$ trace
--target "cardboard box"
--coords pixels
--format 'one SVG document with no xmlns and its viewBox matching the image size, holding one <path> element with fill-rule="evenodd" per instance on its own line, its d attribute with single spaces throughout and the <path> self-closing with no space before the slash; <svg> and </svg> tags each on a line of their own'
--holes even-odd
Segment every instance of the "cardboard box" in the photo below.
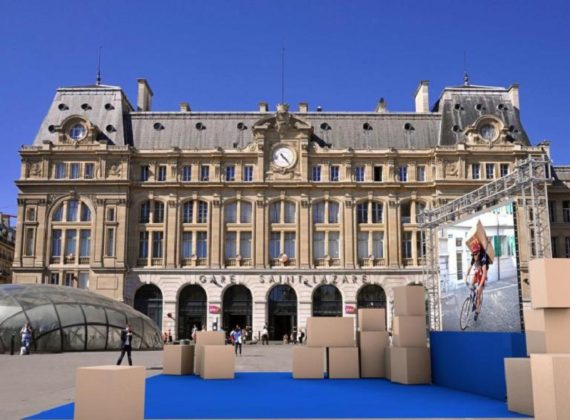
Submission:
<svg viewBox="0 0 570 420">
<path fill-rule="evenodd" d="M 202 347 L 205 345 L 225 345 L 226 338 L 224 332 L 212 331 L 198 331 L 196 334 L 195 363 L 194 361 L 195 373 L 199 376 L 201 372 L 202 360 Z"/>
<path fill-rule="evenodd" d="M 390 351 L 390 377 L 391 381 L 403 384 L 429 384 L 431 381 L 431 375 L 430 356 L 429 349 L 425 347 L 392 347 Z"/>
<path fill-rule="evenodd" d="M 570 309 L 555 309 L 526 309 L 523 311 L 525 324 L 525 334 L 526 338 L 527 354 L 538 353 L 570 353 Z"/>
<path fill-rule="evenodd" d="M 195 345 L 165 345 L 163 349 L 163 374 L 178 375 L 188 375 L 194 373 L 194 367 Z"/>
<path fill-rule="evenodd" d="M 358 333 L 358 340 L 360 352 L 360 376 L 363 378 L 385 377 L 385 356 L 386 350 L 389 346 L 389 336 L 387 331 L 366 331 Z"/>
<path fill-rule="evenodd" d="M 386 331 L 386 314 L 384 308 L 364 308 L 358 310 L 358 331 Z"/>
<path fill-rule="evenodd" d="M 566 258 L 552 258 L 550 259 L 534 259 L 529 262 L 529 274 L 531 294 L 531 304 L 534 309 L 551 308 L 570 308 L 570 281 L 568 281 L 568 276 L 570 272 L 570 259 Z"/>
<path fill-rule="evenodd" d="M 204 379 L 233 379 L 235 375 L 235 355 L 233 346 L 227 345 L 204 345 L 203 348 L 201 373 L 200 376 Z"/>
<path fill-rule="evenodd" d="M 530 358 L 504 358 L 505 368 L 507 392 L 507 396 L 508 410 L 530 416 L 534 416 L 533 401 L 531 366 Z"/>
<path fill-rule="evenodd" d="M 533 395 L 534 415 L 537 420 L 547 419 L 558 420 L 570 418 L 570 354 L 533 354 L 530 356 L 531 362 L 531 368 Z"/>
<path fill-rule="evenodd" d="M 307 320 L 307 345 L 313 347 L 351 347 L 355 346 L 355 329 L 354 318 L 350 317 L 309 317 Z"/>
<path fill-rule="evenodd" d="M 76 385 L 75 396 L 74 419 L 84 420 L 89 419 L 113 419 L 118 418 L 127 420 L 144 419 L 145 382 L 146 374 L 144 366 L 121 366 L 111 365 L 107 366 L 84 367 L 76 369 Z"/>
<path fill-rule="evenodd" d="M 391 351 L 392 347 L 387 347 L 385 351 L 385 375 L 386 379 L 391 380 Z"/>
<path fill-rule="evenodd" d="M 359 351 L 358 347 L 330 347 L 328 350 L 328 375 L 329 379 L 359 379 Z"/>
<path fill-rule="evenodd" d="M 426 298 L 424 286 L 418 285 L 420 286 L 402 286 L 393 288 L 394 296 L 393 306 L 394 310 L 394 316 L 425 316 L 426 312 Z"/>
<path fill-rule="evenodd" d="M 395 347 L 426 347 L 427 343 L 427 328 L 425 316 L 395 316 L 393 324 L 393 343 Z"/>
<path fill-rule="evenodd" d="M 292 370 L 294 379 L 323 379 L 325 370 L 325 347 L 320 347 L 296 346 L 293 349 L 293 368 Z"/>
<path fill-rule="evenodd" d="M 488 238 L 486 234 L 485 230 L 480 220 L 475 224 L 466 235 L 465 245 L 470 249 L 473 242 L 478 241 L 485 250 L 488 256 L 491 264 L 495 258 L 495 254 L 494 249 L 492 243 Z"/>
</svg>

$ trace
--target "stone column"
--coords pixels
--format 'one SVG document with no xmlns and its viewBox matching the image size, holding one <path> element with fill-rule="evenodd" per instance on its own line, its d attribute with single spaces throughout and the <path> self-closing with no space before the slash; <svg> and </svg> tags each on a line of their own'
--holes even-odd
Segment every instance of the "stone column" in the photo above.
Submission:
<svg viewBox="0 0 570 420">
<path fill-rule="evenodd" d="M 167 268 L 173 268 L 178 266 L 178 230 L 178 207 L 176 199 L 170 199 L 167 203 L 167 214 L 165 230 L 165 264 Z"/>
<path fill-rule="evenodd" d="M 104 246 L 105 240 L 104 236 L 105 222 L 106 200 L 100 199 L 92 203 L 95 207 L 95 214 L 94 221 L 95 229 L 92 229 L 93 235 L 90 242 L 94 245 L 94 249 L 93 253 L 94 257 L 93 265 L 96 267 L 102 267 L 103 265 Z M 116 216 L 116 220 L 123 220 L 118 213 Z"/>
<path fill-rule="evenodd" d="M 390 198 L 388 202 L 387 228 L 388 232 L 388 266 L 395 268 L 400 266 L 400 230 L 399 204 L 395 198 Z"/>
<path fill-rule="evenodd" d="M 300 220 L 298 234 L 299 236 L 298 240 L 300 252 L 299 253 L 299 263 L 301 268 L 309 268 L 312 260 L 310 253 L 311 248 L 310 244 L 312 239 L 311 236 L 310 207 L 308 199 L 303 193 L 301 196 L 300 211 Z"/>
<path fill-rule="evenodd" d="M 220 257 L 221 259 L 220 251 L 222 244 L 221 230 L 222 224 L 220 218 L 221 214 L 220 210 L 221 206 L 221 199 L 216 193 L 212 202 L 210 225 L 210 230 L 209 234 L 210 238 L 210 267 L 215 268 L 221 268 Z"/>
<path fill-rule="evenodd" d="M 350 195 L 346 195 L 344 199 L 343 214 L 343 239 L 342 248 L 344 251 L 344 268 L 355 268 L 358 262 L 355 259 L 356 252 L 355 241 L 356 234 L 355 230 L 354 211 L 354 206 L 353 199 Z"/>
</svg>

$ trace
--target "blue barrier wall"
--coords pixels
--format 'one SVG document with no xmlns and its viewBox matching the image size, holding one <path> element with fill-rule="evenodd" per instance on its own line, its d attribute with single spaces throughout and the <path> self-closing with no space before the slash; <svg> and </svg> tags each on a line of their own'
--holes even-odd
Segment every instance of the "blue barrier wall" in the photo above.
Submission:
<svg viewBox="0 0 570 420">
<path fill-rule="evenodd" d="M 437 385 L 486 396 L 501 400 L 506 400 L 506 387 L 504 367 L 504 357 L 526 357 L 526 350 L 525 335 L 521 333 L 450 332 L 430 332 L 432 378 L 432 382 Z"/>
</svg>

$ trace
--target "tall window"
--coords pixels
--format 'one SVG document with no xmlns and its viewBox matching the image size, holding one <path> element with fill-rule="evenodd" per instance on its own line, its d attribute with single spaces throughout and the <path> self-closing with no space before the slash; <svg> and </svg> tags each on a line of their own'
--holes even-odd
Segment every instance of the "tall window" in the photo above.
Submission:
<svg viewBox="0 0 570 420">
<path fill-rule="evenodd" d="M 361 265 L 378 265 L 378 259 L 384 259 L 384 231 L 359 231 L 357 238 L 357 255 Z"/>
<path fill-rule="evenodd" d="M 563 220 L 565 223 L 569 223 L 570 221 L 570 201 L 563 201 Z"/>
<path fill-rule="evenodd" d="M 107 228 L 106 231 L 105 255 L 105 256 L 110 257 L 114 257 L 115 255 L 115 229 L 113 228 Z"/>
<path fill-rule="evenodd" d="M 548 201 L 549 219 L 550 223 L 555 223 L 556 221 L 556 202 L 554 201 Z"/>
<path fill-rule="evenodd" d="M 147 200 L 141 203 L 139 213 L 139 246 L 138 265 L 143 266 L 153 265 L 154 266 L 160 266 L 164 264 L 163 258 L 164 256 L 164 236 L 165 204 L 158 200 Z M 112 237 L 113 242 L 115 242 L 115 233 L 113 230 Z M 108 229 L 106 234 L 111 235 Z M 107 240 L 111 239 L 108 235 Z"/>
<path fill-rule="evenodd" d="M 180 252 L 181 264 L 185 266 L 206 265 L 206 261 L 208 249 L 207 233 L 205 224 L 208 222 L 208 203 L 200 200 L 185 201 L 182 207 L 182 235 L 180 245 Z"/>
<path fill-rule="evenodd" d="M 313 258 L 315 266 L 323 266 L 340 265 L 340 236 L 339 215 L 339 203 L 332 201 L 320 201 L 312 205 L 314 227 L 313 242 Z"/>
<path fill-rule="evenodd" d="M 185 182 L 191 181 L 191 169 L 192 169 L 191 165 L 187 165 L 182 167 L 182 181 Z"/>
<path fill-rule="evenodd" d="M 168 168 L 164 165 L 160 165 L 158 168 L 157 179 L 157 181 L 162 182 L 166 181 L 167 169 Z"/>
<path fill-rule="evenodd" d="M 402 254 L 405 259 L 411 259 L 412 257 L 412 232 L 403 232 L 402 237 Z"/>
<path fill-rule="evenodd" d="M 225 169 L 225 180 L 228 181 L 235 181 L 235 165 L 227 165 Z"/>
<path fill-rule="evenodd" d="M 94 177 L 94 172 L 95 172 L 93 163 L 85 163 L 84 170 L 84 178 L 87 179 L 93 179 Z"/>
<path fill-rule="evenodd" d="M 358 204 L 356 210 L 357 224 L 367 224 L 372 223 L 374 224 L 383 223 L 383 204 L 379 202 L 371 201 L 366 201 Z"/>
<path fill-rule="evenodd" d="M 243 168 L 243 181 L 248 182 L 252 182 L 253 180 L 253 166 L 251 165 L 245 165 Z"/>
<path fill-rule="evenodd" d="M 317 182 L 321 181 L 321 166 L 319 165 L 314 165 L 312 168 L 312 173 L 311 171 L 312 177 L 311 175 L 311 180 Z"/>
<path fill-rule="evenodd" d="M 417 166 L 417 173 L 416 178 L 418 182 L 425 182 L 426 180 L 426 167 L 422 165 L 423 166 Z"/>
<path fill-rule="evenodd" d="M 374 166 L 373 179 L 376 182 L 381 182 L 383 179 L 383 167 L 381 166 Z"/>
<path fill-rule="evenodd" d="M 24 255 L 27 256 L 33 256 L 34 254 L 34 245 L 35 229 L 33 228 L 26 228 L 25 230 L 25 234 Z"/>
<path fill-rule="evenodd" d="M 475 163 L 471 165 L 472 173 L 472 179 L 480 179 L 480 165 L 479 163 Z"/>
<path fill-rule="evenodd" d="M 165 204 L 159 201 L 154 201 L 153 222 L 154 223 L 162 223 L 164 222 L 165 210 Z"/>
<path fill-rule="evenodd" d="M 385 264 L 384 257 L 384 236 L 383 203 L 370 200 L 364 202 L 358 203 L 356 209 L 356 215 L 358 227 L 356 248 L 358 261 L 361 266 L 379 266 Z"/>
<path fill-rule="evenodd" d="M 398 167 L 398 180 L 401 182 L 407 182 L 408 178 L 407 170 L 407 166 L 403 165 Z"/>
<path fill-rule="evenodd" d="M 152 258 L 162 258 L 163 256 L 163 245 L 164 233 L 161 231 L 156 231 L 152 232 Z"/>
<path fill-rule="evenodd" d="M 270 228 L 270 238 L 269 251 L 271 262 L 274 266 L 280 263 L 285 263 L 292 264 L 296 255 L 296 203 L 284 200 L 272 203 L 269 208 Z"/>
<path fill-rule="evenodd" d="M 200 168 L 200 181 L 209 181 L 209 169 L 210 169 L 208 165 L 201 165 Z"/>
<path fill-rule="evenodd" d="M 59 162 L 57 164 L 56 162 L 54 174 L 55 179 L 64 179 L 65 177 L 65 163 Z"/>
<path fill-rule="evenodd" d="M 340 179 L 340 167 L 337 165 L 332 165 L 331 167 L 330 165 L 329 180 L 332 182 L 338 182 Z"/>
<path fill-rule="evenodd" d="M 72 199 L 64 202 L 57 207 L 52 214 L 51 225 L 51 251 L 50 262 L 53 264 L 87 264 L 90 262 L 91 222 L 91 212 L 87 204 L 79 200 Z"/>
<path fill-rule="evenodd" d="M 224 207 L 225 237 L 224 259 L 227 265 L 234 266 L 238 266 L 242 265 L 247 266 L 251 265 L 252 247 L 252 203 L 240 200 L 227 203 Z"/>
<path fill-rule="evenodd" d="M 80 164 L 78 163 L 71 163 L 70 166 L 70 178 L 73 179 L 78 179 L 80 176 Z"/>
<path fill-rule="evenodd" d="M 150 172 L 150 168 L 149 165 L 141 165 L 140 168 L 140 180 L 143 181 L 148 181 Z"/>
<path fill-rule="evenodd" d="M 500 163 L 500 176 L 503 177 L 509 174 L 509 164 L 502 163 L 501 165 Z"/>
<path fill-rule="evenodd" d="M 362 182 L 364 181 L 365 173 L 365 167 L 363 166 L 357 166 L 356 168 L 355 166 L 354 173 L 355 181 L 358 182 Z"/>
<path fill-rule="evenodd" d="M 487 163 L 485 166 L 486 174 L 486 179 L 494 179 L 495 177 L 495 164 L 491 163 Z"/>
</svg>

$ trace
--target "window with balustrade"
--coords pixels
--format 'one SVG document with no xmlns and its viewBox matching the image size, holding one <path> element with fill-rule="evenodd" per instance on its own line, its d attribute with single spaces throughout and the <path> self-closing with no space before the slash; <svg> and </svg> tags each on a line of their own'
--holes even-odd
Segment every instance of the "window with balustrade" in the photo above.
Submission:
<svg viewBox="0 0 570 420">
<path fill-rule="evenodd" d="M 368 267 L 381 266 L 386 264 L 384 248 L 384 237 L 385 233 L 384 214 L 384 203 L 372 200 L 367 200 L 356 204 L 356 220 L 357 226 L 356 245 L 358 262 L 361 267 Z"/>
<path fill-rule="evenodd" d="M 295 202 L 284 200 L 273 202 L 269 207 L 269 224 L 270 222 L 269 253 L 270 265 L 277 266 L 296 265 L 297 217 L 297 206 Z"/>
<path fill-rule="evenodd" d="M 340 221 L 340 207 L 339 202 L 326 200 L 316 202 L 312 205 L 313 235 L 313 262 L 316 267 L 328 267 L 341 265 L 341 258 L 340 245 L 341 237 L 340 233 L 341 229 Z"/>
<path fill-rule="evenodd" d="M 65 201 L 57 206 L 52 213 L 51 219 L 50 240 L 50 263 L 55 264 L 78 265 L 86 265 L 90 263 L 91 247 L 92 217 L 91 210 L 87 204 L 77 199 L 71 199 Z"/>
<path fill-rule="evenodd" d="M 208 254 L 208 216 L 209 208 L 207 202 L 200 200 L 190 200 L 182 203 L 181 210 L 181 225 L 182 227 L 180 245 L 180 261 L 182 266 L 190 267 L 205 266 L 209 263 L 207 262 Z"/>
<path fill-rule="evenodd" d="M 238 200 L 229 202 L 224 205 L 223 212 L 225 232 L 224 245 L 224 260 L 226 266 L 237 267 L 243 266 L 246 267 L 253 265 L 252 252 L 252 242 L 253 222 L 252 211 L 253 207 L 251 203 L 243 200 Z"/>
<path fill-rule="evenodd" d="M 165 237 L 165 225 L 164 227 L 166 207 L 164 202 L 155 199 L 142 201 L 139 208 L 139 240 L 137 266 L 164 266 Z"/>
<path fill-rule="evenodd" d="M 426 209 L 426 203 L 418 200 L 408 200 L 400 203 L 400 221 L 402 225 L 401 243 L 402 251 L 402 264 L 405 266 L 415 266 L 425 264 L 426 247 L 419 228 L 420 216 Z"/>
</svg>

